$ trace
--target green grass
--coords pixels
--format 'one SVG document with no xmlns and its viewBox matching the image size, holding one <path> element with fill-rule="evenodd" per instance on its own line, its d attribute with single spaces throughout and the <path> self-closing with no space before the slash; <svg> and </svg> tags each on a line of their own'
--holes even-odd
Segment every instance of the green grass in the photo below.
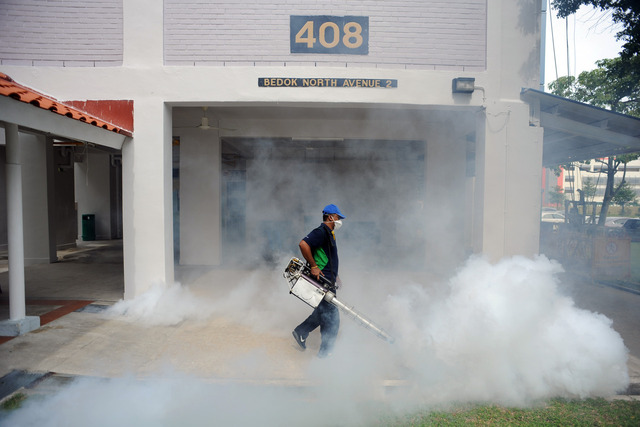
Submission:
<svg viewBox="0 0 640 427">
<path fill-rule="evenodd" d="M 23 402 L 27 399 L 27 395 L 23 393 L 14 393 L 14 394 L 3 402 L 2 401 L 1 409 L 7 411 L 13 410 L 17 409 L 21 407 Z"/>
<path fill-rule="evenodd" d="M 640 401 L 594 399 L 576 400 L 553 399 L 545 404 L 532 408 L 508 408 L 500 406 L 459 405 L 446 410 L 438 410 L 419 412 L 403 416 L 383 417 L 378 425 L 399 427 L 410 426 L 414 427 L 427 426 L 547 426 L 628 426 L 640 426 Z M 9 411 L 20 408 L 28 396 L 22 393 L 16 393 L 2 403 L 2 410 Z"/>
<path fill-rule="evenodd" d="M 399 418 L 389 419 L 382 425 L 395 426 L 466 426 L 470 425 L 479 426 L 546 426 L 550 425 L 561 426 L 640 426 L 640 401 L 615 400 L 611 401 L 603 399 L 571 400 L 554 399 L 543 406 L 528 409 L 518 408 L 507 408 L 499 406 L 463 406 L 444 411 L 436 411 L 417 413 Z"/>
</svg>

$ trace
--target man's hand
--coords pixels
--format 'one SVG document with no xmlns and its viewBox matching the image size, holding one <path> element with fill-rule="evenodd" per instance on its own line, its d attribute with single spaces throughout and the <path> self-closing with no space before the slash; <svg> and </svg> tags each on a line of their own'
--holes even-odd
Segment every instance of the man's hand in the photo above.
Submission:
<svg viewBox="0 0 640 427">
<path fill-rule="evenodd" d="M 311 267 L 311 275 L 315 277 L 317 281 L 318 279 L 319 281 L 319 276 L 321 275 L 325 276 L 324 275 L 318 266 L 315 266 Z"/>
<path fill-rule="evenodd" d="M 315 261 L 313 257 L 311 249 L 307 243 L 303 239 L 299 245 L 301 253 L 305 259 L 311 266 L 311 275 L 314 276 L 319 281 L 319 276 L 323 274 L 320 269 L 316 264 L 314 267 Z"/>
</svg>

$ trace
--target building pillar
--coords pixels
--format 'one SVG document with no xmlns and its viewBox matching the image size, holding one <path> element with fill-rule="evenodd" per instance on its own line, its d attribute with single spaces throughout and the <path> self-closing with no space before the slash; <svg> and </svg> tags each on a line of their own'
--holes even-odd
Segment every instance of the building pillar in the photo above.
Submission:
<svg viewBox="0 0 640 427">
<path fill-rule="evenodd" d="M 47 151 L 53 147 L 47 147 L 47 138 L 43 135 L 24 134 L 20 135 L 20 147 L 19 160 L 22 177 L 22 186 L 23 222 L 27 226 L 23 228 L 24 258 L 26 266 L 51 262 L 52 258 L 50 240 L 49 219 L 50 214 L 48 205 L 50 189 L 48 172 L 51 166 L 48 162 L 52 160 Z"/>
<path fill-rule="evenodd" d="M 182 131 L 180 137 L 180 264 L 187 265 L 220 265 L 221 231 L 221 151 L 218 132 L 213 130 L 204 132 L 199 129 L 188 131 Z"/>
<path fill-rule="evenodd" d="M 445 273 L 449 272 L 463 261 L 465 256 L 464 227 L 466 210 L 465 203 L 465 172 L 466 146 L 464 142 L 454 135 L 454 123 L 447 121 L 429 131 L 426 150 L 425 163 L 426 197 L 425 210 L 427 235 L 426 262 L 432 272 Z"/>
<path fill-rule="evenodd" d="M 155 284 L 171 285 L 174 280 L 172 182 L 172 154 L 171 109 L 160 99 L 143 98 L 135 101 L 135 137 L 125 141 L 122 150 L 123 198 L 123 241 L 124 259 L 125 299 L 130 299 L 142 294 Z"/>
<path fill-rule="evenodd" d="M 484 254 L 492 261 L 496 261 L 503 257 L 516 255 L 533 256 L 539 252 L 540 190 L 542 175 L 542 159 L 543 137 L 541 127 L 529 126 L 529 112 L 528 105 L 521 103 L 490 103 L 485 110 L 485 114 L 478 114 L 477 129 L 476 175 L 474 210 L 474 252 Z"/>
<path fill-rule="evenodd" d="M 20 146 L 18 126 L 14 124 L 6 124 L 6 180 L 7 190 L 9 270 L 10 316 L 9 320 L 0 322 L 0 336 L 14 336 L 21 335 L 38 328 L 40 324 L 39 316 L 26 316 L 26 310 L 24 264 L 24 254 L 22 204 L 22 173 L 20 159 Z"/>
</svg>

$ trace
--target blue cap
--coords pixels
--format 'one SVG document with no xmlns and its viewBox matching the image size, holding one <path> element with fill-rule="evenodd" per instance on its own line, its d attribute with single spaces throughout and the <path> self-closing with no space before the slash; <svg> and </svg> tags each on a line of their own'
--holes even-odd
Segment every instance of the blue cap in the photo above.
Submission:
<svg viewBox="0 0 640 427">
<path fill-rule="evenodd" d="M 346 218 L 340 211 L 338 207 L 334 204 L 330 204 L 326 206 L 325 207 L 322 212 L 324 214 L 336 214 L 338 215 L 340 219 L 342 219 Z"/>
</svg>

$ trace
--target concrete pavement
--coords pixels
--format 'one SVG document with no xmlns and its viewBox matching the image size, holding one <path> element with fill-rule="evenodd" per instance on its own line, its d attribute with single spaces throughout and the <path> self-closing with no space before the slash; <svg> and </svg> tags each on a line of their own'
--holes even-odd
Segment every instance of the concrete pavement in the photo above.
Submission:
<svg viewBox="0 0 640 427">
<path fill-rule="evenodd" d="M 141 378 L 177 366 L 181 372 L 217 382 L 221 381 L 299 386 L 309 385 L 306 369 L 315 360 L 315 350 L 320 345 L 310 335 L 309 350 L 301 354 L 287 330 L 276 333 L 258 332 L 227 317 L 214 315 L 203 319 L 190 319 L 174 325 L 148 325 L 106 315 L 104 310 L 123 298 L 122 247 L 120 241 L 100 242 L 85 242 L 77 249 L 59 252 L 59 263 L 31 266 L 26 269 L 27 291 L 27 315 L 41 316 L 42 328 L 22 336 L 4 340 L 0 347 L 0 378 L 15 373 L 38 374 L 33 381 L 41 391 L 48 384 L 62 383 L 74 376 L 118 377 L 132 374 Z M 614 303 L 598 311 L 598 296 L 588 298 L 585 294 L 586 288 L 582 287 L 576 293 L 577 302 L 614 318 L 614 326 L 625 339 L 635 339 L 637 324 L 627 316 L 616 316 Z M 628 365 L 634 392 L 640 392 L 640 364 L 638 343 L 634 343 Z M 0 264 L 0 318 L 8 318 L 7 274 Z M 393 387 L 402 383 L 395 366 L 390 368 L 383 387 Z M 599 289 L 608 295 L 608 302 L 613 301 L 612 292 L 624 292 L 619 290 Z M 629 302 L 628 295 L 615 294 Z"/>
<path fill-rule="evenodd" d="M 296 383 L 303 381 L 302 364 L 313 357 L 313 352 L 300 354 L 291 338 L 285 335 L 275 336 L 255 332 L 247 327 L 217 316 L 204 320 L 185 321 L 173 326 L 150 325 L 106 315 L 104 310 L 123 298 L 122 246 L 120 241 L 106 242 L 83 242 L 78 249 L 59 252 L 59 263 L 30 266 L 26 268 L 27 294 L 27 315 L 40 316 L 42 326 L 33 332 L 11 339 L 0 339 L 0 374 L 0 378 L 13 370 L 23 370 L 31 372 L 53 372 L 71 375 L 89 375 L 111 377 L 129 374 L 143 375 L 161 370 L 168 365 L 179 366 L 186 372 L 203 377 L 249 381 L 257 380 Z M 259 372 L 249 372 L 241 361 L 254 350 L 258 352 L 262 361 Z M 8 297 L 5 284 L 0 300 L 0 318 L 8 318 Z M 0 274 L 0 283 L 7 284 L 7 272 Z"/>
</svg>

